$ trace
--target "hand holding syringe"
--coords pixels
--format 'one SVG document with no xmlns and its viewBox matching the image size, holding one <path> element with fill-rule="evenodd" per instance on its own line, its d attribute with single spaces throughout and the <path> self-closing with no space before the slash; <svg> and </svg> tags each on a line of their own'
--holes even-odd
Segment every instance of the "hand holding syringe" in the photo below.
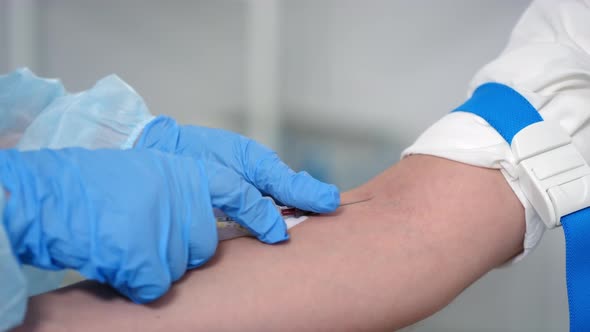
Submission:
<svg viewBox="0 0 590 332">
<path fill-rule="evenodd" d="M 219 241 L 227 240 L 239 237 L 252 236 L 248 230 L 236 222 L 231 218 L 218 209 L 214 209 L 214 212 L 217 222 L 218 237 Z M 319 215 L 318 213 L 311 212 L 292 207 L 278 205 L 275 203 L 278 210 L 284 219 L 288 229 L 289 229 L 306 220 L 308 216 Z M 342 203 L 338 206 L 340 207 L 368 201 L 372 199 L 372 197 L 365 199 Z"/>
</svg>

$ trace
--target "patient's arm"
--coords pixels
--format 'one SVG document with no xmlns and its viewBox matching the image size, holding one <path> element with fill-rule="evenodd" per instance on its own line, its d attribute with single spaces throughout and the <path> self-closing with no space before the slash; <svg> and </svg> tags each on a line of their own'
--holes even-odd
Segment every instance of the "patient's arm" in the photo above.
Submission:
<svg viewBox="0 0 590 332">
<path fill-rule="evenodd" d="M 479 168 L 429 156 L 413 156 L 405 159 L 363 186 L 345 194 L 344 200 L 372 197 L 370 201 L 340 208 L 336 214 L 316 217 L 292 229 L 290 242 L 272 247 L 247 238 L 221 242 L 216 258 L 205 267 L 191 272 L 163 298 L 151 305 L 143 306 L 133 304 L 118 296 L 107 287 L 88 282 L 33 298 L 30 302 L 25 329 L 88 331 L 134 330 L 149 331 L 238 331 L 365 330 L 389 330 L 411 324 L 441 309 L 469 285 L 490 270 L 521 252 L 524 227 L 523 209 L 499 171 Z"/>
</svg>

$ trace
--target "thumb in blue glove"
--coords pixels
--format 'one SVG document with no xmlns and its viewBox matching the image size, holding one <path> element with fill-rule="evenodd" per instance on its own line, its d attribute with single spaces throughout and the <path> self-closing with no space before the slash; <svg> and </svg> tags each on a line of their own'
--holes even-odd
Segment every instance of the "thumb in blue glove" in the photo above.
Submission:
<svg viewBox="0 0 590 332">
<path fill-rule="evenodd" d="M 10 195 L 6 203 L 3 222 L 15 254 L 20 262 L 47 269 L 73 268 L 90 279 L 107 283 L 134 301 L 140 303 L 152 301 L 166 292 L 171 283 L 179 279 L 188 268 L 200 266 L 213 256 L 217 242 L 216 224 L 213 216 L 205 166 L 194 158 L 169 155 L 153 150 L 92 150 L 73 149 L 20 152 L 13 150 L 0 150 L 0 183 Z"/>
</svg>

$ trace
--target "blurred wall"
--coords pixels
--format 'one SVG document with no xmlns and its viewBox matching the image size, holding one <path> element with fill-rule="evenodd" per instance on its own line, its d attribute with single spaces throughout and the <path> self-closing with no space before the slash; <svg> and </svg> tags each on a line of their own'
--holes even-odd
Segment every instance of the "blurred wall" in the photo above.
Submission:
<svg viewBox="0 0 590 332">
<path fill-rule="evenodd" d="M 0 1 L 0 61 L 0 71 L 3 73 L 9 70 L 8 65 L 7 48 L 8 50 L 8 29 L 6 25 L 6 21 L 7 21 L 6 17 L 7 13 L 6 7 L 6 3 Z"/>
<path fill-rule="evenodd" d="M 239 117 L 244 97 L 244 48 L 245 4 L 240 1 L 175 1 L 171 2 L 134 0 L 126 1 L 75 1 L 56 0 L 52 1 L 39 1 L 41 26 L 38 37 L 39 43 L 39 70 L 42 74 L 62 78 L 67 87 L 76 90 L 89 88 L 98 78 L 115 72 L 139 91 L 145 99 L 153 113 L 164 113 L 173 115 L 183 122 L 201 123 L 216 126 L 228 126 L 239 130 Z"/>
<path fill-rule="evenodd" d="M 303 169 L 348 189 L 365 181 L 398 160 L 399 154 L 418 134 L 465 98 L 467 84 L 477 69 L 500 53 L 512 27 L 529 1 L 459 0 L 446 1 L 324 0 L 284 0 L 279 2 L 279 73 L 278 106 L 280 138 L 265 143 L 277 147 L 282 157 L 297 169 Z M 30 35 L 34 51 L 27 63 L 9 56 L 12 37 L 24 35 L 9 28 L 14 25 L 6 16 L 8 3 L 18 6 L 19 0 L 0 2 L 0 69 L 7 70 L 19 65 L 29 65 L 42 75 L 60 77 L 71 91 L 86 89 L 102 76 L 116 72 L 143 95 L 153 113 L 167 113 L 183 122 L 222 127 L 246 133 L 247 48 L 248 0 L 151 1 L 27 0 L 34 4 L 34 28 Z M 540 248 L 521 264 L 492 272 L 467 290 L 445 310 L 413 327 L 417 331 L 554 331 L 567 329 L 567 303 L 564 280 L 563 244 L 559 230 L 547 235 Z"/>
</svg>

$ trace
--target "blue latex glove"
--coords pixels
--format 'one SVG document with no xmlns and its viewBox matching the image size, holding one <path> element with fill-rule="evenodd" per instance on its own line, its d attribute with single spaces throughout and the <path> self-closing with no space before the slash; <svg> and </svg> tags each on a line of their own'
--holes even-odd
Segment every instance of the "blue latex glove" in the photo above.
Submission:
<svg viewBox="0 0 590 332">
<path fill-rule="evenodd" d="M 177 280 L 190 268 L 202 265 L 214 254 L 217 242 L 216 224 L 212 213 L 209 188 L 203 164 L 194 158 L 164 154 L 158 151 L 144 149 L 123 151 L 115 150 L 90 150 L 73 149 L 20 152 L 13 150 L 0 150 L 0 183 L 9 194 L 4 210 L 3 222 L 14 253 L 20 262 L 47 269 L 75 268 L 88 278 L 109 284 L 134 301 L 140 303 L 151 301 L 164 294 L 172 282 Z"/>
<path fill-rule="evenodd" d="M 286 231 L 286 227 L 275 206 L 267 199 L 263 199 L 261 193 L 267 194 L 284 204 L 308 211 L 322 213 L 333 212 L 340 205 L 340 195 L 337 187 L 318 181 L 305 172 L 296 173 L 280 160 L 275 152 L 248 138 L 225 130 L 194 126 L 180 126 L 170 117 L 160 116 L 146 125 L 135 147 L 155 148 L 162 151 L 195 157 L 207 161 L 207 170 L 215 173 L 215 165 L 222 165 L 235 173 L 231 178 L 224 181 L 209 181 L 215 184 L 220 182 L 228 194 L 238 191 L 247 191 L 242 202 L 234 202 L 228 207 L 229 198 L 236 195 L 221 196 L 217 199 L 213 198 L 211 203 L 233 218 L 247 224 L 255 220 L 270 231 L 261 233 L 252 229 L 248 229 L 261 240 L 267 242 L 275 242 L 273 236 L 269 238 L 268 234 L 279 234 Z"/>
</svg>

